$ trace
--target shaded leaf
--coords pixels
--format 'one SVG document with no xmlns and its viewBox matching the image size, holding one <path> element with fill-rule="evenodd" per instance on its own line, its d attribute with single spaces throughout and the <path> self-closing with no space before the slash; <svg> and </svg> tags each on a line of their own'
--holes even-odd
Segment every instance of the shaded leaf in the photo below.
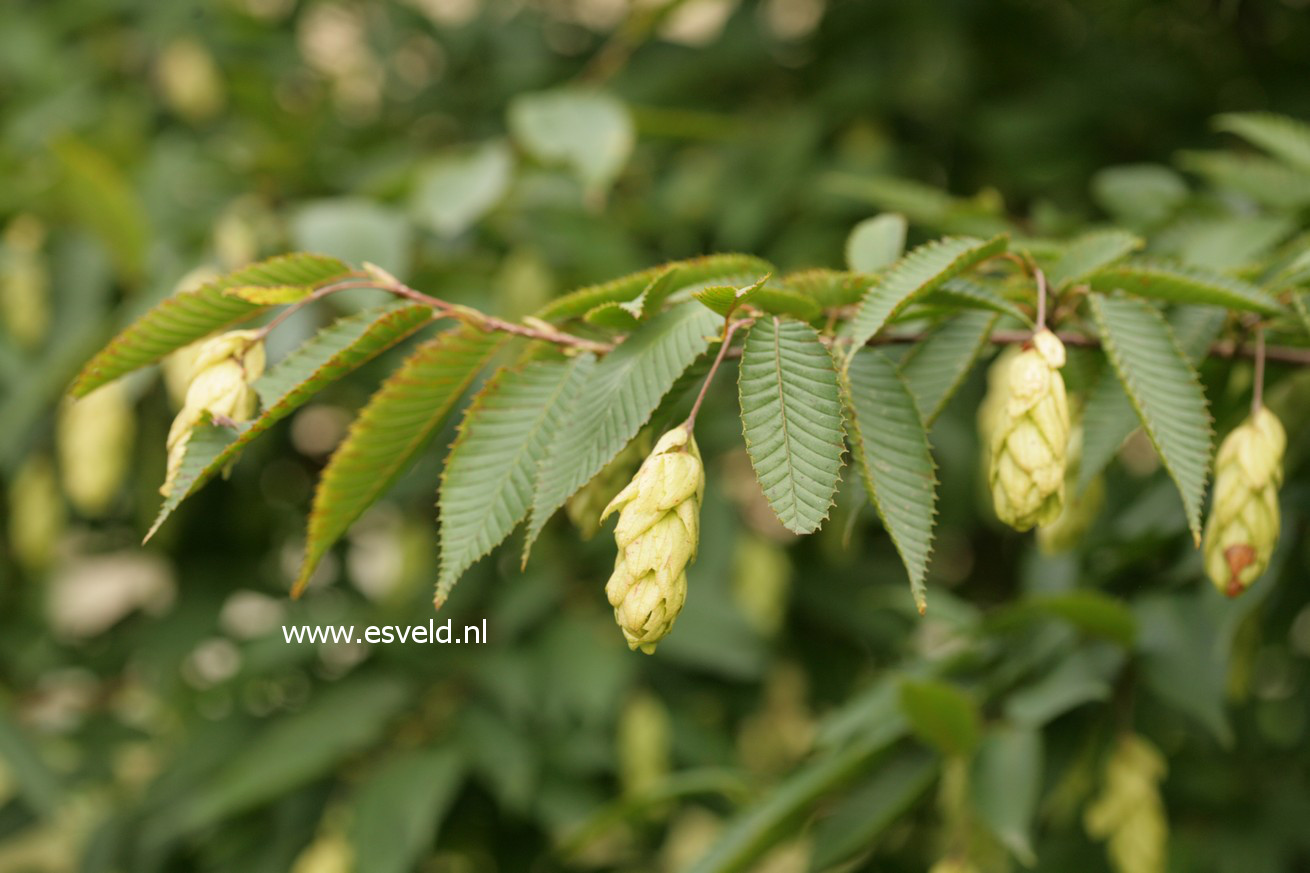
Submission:
<svg viewBox="0 0 1310 873">
<path fill-rule="evenodd" d="M 1163 463 L 1177 485 L 1195 542 L 1200 543 L 1202 502 L 1212 453 L 1212 429 L 1205 396 L 1194 373 L 1160 313 L 1146 303 L 1126 298 L 1111 298 L 1093 293 L 1090 300 L 1106 353 Z"/>
<path fill-rule="evenodd" d="M 368 873 L 409 873 L 434 844 L 442 820 L 454 801 L 464 776 L 464 767 L 457 753 L 452 748 L 403 752 L 390 759 L 370 775 L 352 801 L 353 812 L 349 833 L 356 857 L 366 861 Z"/>
<path fill-rule="evenodd" d="M 505 339 L 499 336 L 463 326 L 426 341 L 387 378 L 360 413 L 325 468 L 314 496 L 303 563 L 293 590 L 300 591 L 327 550 L 368 507 L 381 497 L 426 443 Z"/>
<path fill-rule="evenodd" d="M 1077 649 L 1039 679 L 1011 693 L 1005 703 L 1005 716 L 1020 725 L 1039 728 L 1068 711 L 1086 703 L 1108 700 L 1112 693 L 1112 682 L 1125 661 L 1124 651 L 1107 644 Z"/>
<path fill-rule="evenodd" d="M 1310 176 L 1275 160 L 1263 156 L 1225 152 L 1186 152 L 1179 156 L 1179 166 L 1205 177 L 1214 187 L 1240 193 L 1263 205 L 1281 209 L 1297 209 L 1310 203 Z"/>
<path fill-rule="evenodd" d="M 903 682 L 900 689 L 900 707 L 915 734 L 947 756 L 960 756 L 969 754 L 978 746 L 981 730 L 981 716 L 977 706 L 967 695 L 951 684 L 932 680 Z"/>
<path fill-rule="evenodd" d="M 840 476 L 844 447 L 838 379 L 830 354 L 813 328 L 797 322 L 762 317 L 752 327 L 745 340 L 739 372 L 739 397 L 746 448 L 767 501 L 785 527 L 796 533 L 812 533 L 828 515 Z"/>
<path fill-rule="evenodd" d="M 935 305 L 978 310 L 985 310 L 1008 316 L 1023 324 L 1032 324 L 1031 318 L 1025 312 L 983 284 L 962 278 L 956 278 L 947 282 L 936 290 L 918 298 L 917 302 L 927 305 Z"/>
<path fill-rule="evenodd" d="M 1221 114 L 1214 119 L 1216 129 L 1236 134 L 1289 164 L 1310 173 L 1310 125 L 1282 115 L 1260 112 Z"/>
<path fill-rule="evenodd" d="M 195 290 L 183 291 L 166 298 L 127 327 L 85 365 L 69 390 L 76 397 L 84 396 L 96 388 L 138 368 L 158 361 L 170 353 L 214 332 L 251 317 L 261 311 L 261 307 L 223 294 L 227 288 L 259 286 L 273 287 L 322 285 L 349 272 L 347 265 L 337 259 L 309 254 L 293 254 L 273 258 L 241 269 Z"/>
<path fill-rule="evenodd" d="M 783 288 L 813 299 L 824 309 L 851 305 L 860 301 L 865 293 L 877 280 L 877 276 L 824 269 L 811 269 L 787 274 L 782 279 Z"/>
<path fill-rule="evenodd" d="M 1106 292 L 1119 289 L 1135 295 L 1178 303 L 1210 305 L 1277 315 L 1285 311 L 1270 295 L 1255 285 L 1217 273 L 1197 268 L 1151 262 L 1134 262 L 1104 269 L 1090 276 L 1087 283 L 1095 290 Z"/>
<path fill-rule="evenodd" d="M 845 376 L 851 448 L 866 489 L 907 570 L 915 603 L 921 615 L 926 609 L 925 582 L 933 535 L 936 495 L 935 467 L 926 435 L 915 401 L 894 363 L 877 351 L 863 350 L 852 359 Z"/>
<path fill-rule="evenodd" d="M 1020 727 L 996 726 L 984 737 L 973 765 L 969 782 L 974 808 L 982 821 L 1011 853 L 1023 864 L 1031 867 L 1036 861 L 1032 837 L 1032 829 L 1042 785 L 1043 745 L 1040 731 Z"/>
<path fill-rule="evenodd" d="M 441 566 L 435 601 L 440 606 L 457 580 L 466 569 L 504 540 L 529 512 L 540 463 L 596 362 L 593 356 L 585 355 L 564 361 L 540 361 L 515 370 L 502 370 L 482 389 L 469 406 L 444 467 L 438 505 L 441 528 Z"/>
<path fill-rule="evenodd" d="M 945 407 L 986 347 L 998 316 L 985 311 L 970 311 L 961 314 L 943 323 L 926 338 L 912 347 L 900 364 L 900 371 L 920 413 L 924 425 L 929 427 Z"/>
<path fill-rule="evenodd" d="M 814 850 L 810 870 L 826 870 L 867 850 L 883 832 L 910 809 L 927 791 L 937 776 L 938 764 L 927 750 L 911 748 L 897 753 L 876 769 L 833 805 L 832 810 L 817 821 L 814 832 Z"/>
<path fill-rule="evenodd" d="M 564 165 L 589 188 L 604 188 L 617 177 L 635 145 L 635 128 L 627 107 L 614 97 L 598 91 L 571 87 L 517 96 L 511 103 L 508 112 L 508 123 L 511 134 L 524 149 L 544 163 Z"/>
<path fill-rule="evenodd" d="M 818 317 L 822 311 L 817 302 L 806 296 L 775 286 L 765 285 L 769 278 L 765 276 L 752 285 L 740 288 L 724 286 L 711 286 L 694 292 L 693 296 L 711 310 L 726 317 L 741 307 L 750 306 L 762 312 L 774 315 L 789 315 L 803 321 L 809 321 Z"/>
<path fill-rule="evenodd" d="M 1153 164 L 1133 164 L 1105 168 L 1097 172 L 1091 180 L 1092 197 L 1103 209 L 1123 221 L 1137 226 L 1155 224 L 1169 217 L 1188 197 L 1188 188 L 1183 178 L 1169 167 Z"/>
<path fill-rule="evenodd" d="M 1089 233 L 1073 240 L 1046 277 L 1054 288 L 1078 282 L 1126 257 L 1144 246 L 1144 241 L 1136 235 L 1122 230 L 1108 230 Z"/>
</svg>

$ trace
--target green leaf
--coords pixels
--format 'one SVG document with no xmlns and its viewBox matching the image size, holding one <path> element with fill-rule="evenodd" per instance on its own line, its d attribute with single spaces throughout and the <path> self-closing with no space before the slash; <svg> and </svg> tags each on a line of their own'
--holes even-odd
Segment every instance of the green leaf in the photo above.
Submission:
<svg viewBox="0 0 1310 873">
<path fill-rule="evenodd" d="M 1215 119 L 1215 129 L 1236 134 L 1289 164 L 1304 171 L 1310 171 L 1310 125 L 1285 116 L 1260 112 L 1222 114 Z"/>
<path fill-rule="evenodd" d="M 877 282 L 877 276 L 824 269 L 811 269 L 786 274 L 781 281 L 784 289 L 814 299 L 822 309 L 827 309 L 851 305 L 859 302 L 870 287 Z"/>
<path fill-rule="evenodd" d="M 982 821 L 1021 864 L 1031 867 L 1036 861 L 1032 837 L 1032 828 L 1042 786 L 1043 748 L 1041 731 L 1025 728 L 998 726 L 987 733 L 978 751 L 969 782 L 974 808 Z"/>
<path fill-rule="evenodd" d="M 1136 226 L 1157 224 L 1172 215 L 1187 198 L 1188 188 L 1183 178 L 1169 167 L 1152 164 L 1132 164 L 1105 168 L 1096 173 L 1091 180 L 1092 198 L 1110 214 L 1129 224 Z"/>
<path fill-rule="evenodd" d="M 813 328 L 800 323 L 775 318 L 759 318 L 746 336 L 739 371 L 739 397 L 746 448 L 766 499 L 784 527 L 801 535 L 818 529 L 828 514 L 840 477 L 844 447 L 839 382 L 830 354 Z"/>
<path fill-rule="evenodd" d="M 947 756 L 961 756 L 970 754 L 978 745 L 981 729 L 981 714 L 973 700 L 953 685 L 935 680 L 903 682 L 900 689 L 900 707 L 915 734 Z"/>
<path fill-rule="evenodd" d="M 329 252 L 351 263 L 373 263 L 404 279 L 409 271 L 412 258 L 413 229 L 406 215 L 398 210 L 361 197 L 339 197 L 311 201 L 298 207 L 290 220 L 290 233 L 295 247 L 306 250 Z"/>
<path fill-rule="evenodd" d="M 1251 198 L 1258 203 L 1278 209 L 1298 209 L 1310 203 L 1310 175 L 1300 172 L 1272 159 L 1261 156 L 1223 152 L 1186 152 L 1179 156 L 1179 166 L 1204 177 L 1215 187 L 1237 192 Z"/>
<path fill-rule="evenodd" d="M 149 540 L 177 507 L 236 459 L 245 446 L 308 401 L 314 394 L 408 337 L 433 319 L 433 310 L 426 306 L 402 304 L 382 307 L 342 318 L 310 339 L 265 373 L 253 386 L 260 399 L 260 413 L 253 421 L 240 425 L 238 430 L 208 426 L 197 429 L 188 443 L 183 463 L 174 483 L 145 539 Z"/>
<path fill-rule="evenodd" d="M 935 468 L 925 430 L 912 394 L 893 363 L 885 355 L 868 349 L 852 358 L 845 377 L 852 451 L 870 497 L 906 568 L 915 604 L 921 614 L 926 610 L 925 582 L 933 535 L 936 495 Z"/>
<path fill-rule="evenodd" d="M 448 415 L 458 400 L 504 341 L 504 337 L 461 326 L 425 342 L 387 378 L 360 413 L 327 464 L 315 493 L 309 521 L 304 562 L 292 591 L 301 591 L 324 554 L 360 515 L 385 493 Z"/>
<path fill-rule="evenodd" d="M 508 126 L 513 137 L 525 150 L 544 163 L 564 165 L 590 189 L 605 188 L 619 175 L 635 144 L 635 127 L 627 108 L 622 102 L 607 94 L 587 89 L 571 87 L 523 95 L 513 98 L 508 111 Z"/>
<path fill-rule="evenodd" d="M 746 285 L 754 282 L 761 276 L 774 271 L 774 267 L 768 262 L 754 256 L 730 253 L 709 255 L 654 267 L 601 284 L 584 287 L 553 300 L 537 313 L 537 317 L 549 320 L 561 320 L 581 316 L 603 303 L 631 301 L 649 287 L 654 280 L 674 268 L 675 287 L 669 289 L 670 293 L 711 284 L 732 285 Z"/>
<path fill-rule="evenodd" d="M 376 676 L 351 680 L 325 689 L 302 710 L 269 722 L 267 727 L 256 735 L 209 780 L 177 806 L 165 813 L 169 831 L 188 834 L 266 803 L 329 773 L 339 762 L 370 747 L 380 739 L 389 721 L 411 703 L 409 686 L 391 677 Z"/>
<path fill-rule="evenodd" d="M 50 145 L 50 151 L 62 169 L 62 198 L 69 212 L 100 238 L 111 255 L 120 275 L 131 282 L 138 280 L 145 269 L 151 238 L 148 213 L 132 182 L 106 153 L 82 140 L 62 135 Z"/>
<path fill-rule="evenodd" d="M 1310 335 L 1310 293 L 1292 293 L 1290 296 L 1294 311 L 1296 312 L 1306 333 Z"/>
<path fill-rule="evenodd" d="M 1140 296 L 1179 303 L 1210 305 L 1277 315 L 1284 314 L 1284 308 L 1266 292 L 1252 284 L 1217 273 L 1195 268 L 1152 262 L 1134 262 L 1104 269 L 1090 276 L 1087 283 L 1095 290 L 1104 292 L 1120 290 Z"/>
<path fill-rule="evenodd" d="M 20 723 L 18 716 L 7 699 L 0 699 L 0 761 L 5 766 L 6 792 L 14 786 L 31 810 L 43 816 L 52 817 L 58 813 L 64 798 L 65 790 L 60 777 L 43 757 L 39 748 Z"/>
<path fill-rule="evenodd" d="M 865 295 L 849 327 L 853 347 L 858 348 L 878 333 L 887 322 L 916 297 L 934 291 L 950 279 L 982 261 L 1004 251 L 1007 244 L 1006 236 L 998 236 L 986 241 L 967 237 L 947 238 L 922 245 L 911 251 L 895 264 Z"/>
<path fill-rule="evenodd" d="M 1205 397 L 1195 373 L 1177 345 L 1170 328 L 1158 311 L 1142 301 L 1092 294 L 1090 301 L 1106 352 L 1163 463 L 1177 485 L 1195 542 L 1200 543 L 1202 504 L 1212 451 L 1212 429 Z"/>
<path fill-rule="evenodd" d="M 456 797 L 464 776 L 464 767 L 457 752 L 452 749 L 405 751 L 393 757 L 370 774 L 352 801 L 353 812 L 349 832 L 356 859 L 366 863 L 368 873 L 410 873 L 422 857 L 430 851 L 437 837 L 440 824 Z"/>
<path fill-rule="evenodd" d="M 1104 701 L 1111 697 L 1113 689 L 1112 682 L 1121 669 L 1125 659 L 1124 651 L 1105 643 L 1078 649 L 1058 663 L 1042 677 L 1010 694 L 1005 703 L 1005 716 L 1019 725 L 1038 729 L 1067 712 L 1086 703 Z"/>
<path fill-rule="evenodd" d="M 865 220 L 856 225 L 847 238 L 845 250 L 847 266 L 852 271 L 862 273 L 876 272 L 892 264 L 903 255 L 907 231 L 907 222 L 904 216 L 896 213 L 885 213 Z"/>
<path fill-rule="evenodd" d="M 966 309 L 985 310 L 1008 316 L 1021 323 L 1031 325 L 1032 321 L 1026 313 L 983 284 L 962 278 L 956 278 L 947 282 L 936 290 L 918 298 L 917 302 L 927 305 L 935 305 Z"/>
<path fill-rule="evenodd" d="M 471 227 L 497 204 L 505 194 L 512 180 L 514 156 L 507 144 L 500 140 L 468 148 L 453 149 L 436 157 L 421 166 L 410 203 L 411 212 L 419 222 L 443 237 L 455 237 Z"/>
<path fill-rule="evenodd" d="M 709 338 L 721 326 L 718 317 L 691 300 L 650 319 L 596 365 L 589 377 L 587 386 L 555 438 L 540 467 L 526 538 L 524 560 L 546 522 L 567 499 L 599 472 L 637 434 L 681 374 L 705 351 Z"/>
<path fill-rule="evenodd" d="M 775 286 L 766 286 L 770 276 L 765 276 L 752 285 L 740 288 L 725 286 L 712 286 L 693 292 L 693 297 L 717 314 L 727 317 L 742 306 L 751 306 L 762 312 L 773 315 L 789 315 L 803 321 L 809 321 L 818 317 L 822 311 L 817 302 L 806 296 Z"/>
<path fill-rule="evenodd" d="M 925 426 L 930 427 L 954 394 L 989 343 L 989 338 L 998 316 L 985 311 L 968 311 L 946 321 L 922 341 L 914 345 L 900 363 L 900 372 L 913 398 Z"/>
<path fill-rule="evenodd" d="M 138 368 L 158 361 L 170 353 L 216 331 L 255 316 L 263 307 L 224 294 L 227 288 L 246 287 L 318 286 L 349 272 L 348 266 L 339 260 L 311 254 L 291 254 L 270 259 L 241 269 L 197 289 L 178 293 L 166 298 L 131 324 L 85 365 L 69 390 L 77 398 Z"/>
<path fill-rule="evenodd" d="M 891 757 L 834 804 L 832 810 L 817 821 L 814 828 L 814 852 L 809 869 L 816 871 L 827 870 L 868 850 L 878 837 L 925 795 L 938 773 L 938 763 L 932 754 L 923 749 L 907 748 Z"/>
<path fill-rule="evenodd" d="M 564 361 L 540 361 L 519 369 L 501 371 L 479 392 L 467 410 L 443 470 L 439 501 L 441 532 L 441 566 L 435 602 L 440 607 L 462 572 L 504 540 L 529 512 L 541 460 L 595 366 L 594 356 L 585 355 Z"/>
<path fill-rule="evenodd" d="M 283 285 L 281 286 L 242 286 L 225 289 L 224 293 L 228 296 L 235 297 L 250 303 L 262 306 L 289 304 L 297 302 L 306 298 L 313 292 L 313 288 L 309 286 L 297 285 Z"/>
<path fill-rule="evenodd" d="M 1089 276 L 1121 260 L 1144 246 L 1144 241 L 1134 234 L 1120 230 L 1095 231 L 1073 240 L 1047 276 L 1052 286 L 1058 288 L 1084 280 Z"/>
<path fill-rule="evenodd" d="M 1137 637 L 1137 624 L 1130 609 L 1120 600 L 1093 590 L 1075 590 L 1056 594 L 1029 596 L 1001 610 L 992 620 L 995 627 L 1026 623 L 1034 618 L 1051 617 L 1062 619 L 1087 634 L 1107 639 L 1125 648 L 1131 648 Z"/>
<path fill-rule="evenodd" d="M 629 331 L 636 327 L 639 322 L 638 317 L 631 312 L 631 303 L 605 302 L 589 310 L 584 314 L 583 319 L 586 323 L 597 327 L 622 331 Z"/>
</svg>

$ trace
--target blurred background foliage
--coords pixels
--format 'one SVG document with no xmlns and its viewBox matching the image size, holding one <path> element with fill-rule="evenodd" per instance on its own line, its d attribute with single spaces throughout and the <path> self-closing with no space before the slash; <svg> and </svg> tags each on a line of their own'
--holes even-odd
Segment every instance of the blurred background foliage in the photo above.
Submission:
<svg viewBox="0 0 1310 873">
<path fill-rule="evenodd" d="M 135 312 L 206 275 L 293 247 L 378 263 L 419 288 L 515 318 L 577 284 L 712 250 L 749 250 L 787 268 L 842 265 L 850 227 L 884 209 L 907 214 L 913 242 L 947 231 L 1064 235 L 1107 218 L 1157 232 L 1159 250 L 1219 269 L 1238 267 L 1306 227 L 1307 183 L 1213 148 L 1232 144 L 1208 126 L 1217 111 L 1263 109 L 1310 117 L 1310 9 L 1303 0 L 1004 0 L 1000 2 L 498 0 L 142 2 L 138 0 L 13 0 L 0 6 L 0 468 L 4 537 L 0 560 L 0 871 L 430 871 L 923 870 L 942 856 L 969 855 L 982 869 L 1109 870 L 1082 811 L 1099 793 L 1107 754 L 1164 794 L 1173 870 L 1290 871 L 1309 866 L 1307 544 L 1306 379 L 1272 366 L 1270 396 L 1291 432 L 1282 544 L 1265 579 L 1233 603 L 1206 584 L 1171 487 L 1146 443 L 1131 440 L 1109 476 L 1106 510 L 1073 552 L 1049 557 L 989 518 L 978 485 L 974 411 L 983 386 L 978 372 L 933 428 L 943 492 L 929 616 L 916 617 L 891 543 L 849 487 L 824 532 L 798 542 L 773 522 L 740 448 L 731 379 L 720 379 L 699 430 L 711 474 L 691 595 L 676 631 L 649 659 L 628 653 L 601 595 L 613 547 L 555 520 L 521 576 L 512 547 L 477 565 L 440 617 L 488 623 L 490 643 L 482 647 L 285 645 L 280 625 L 426 623 L 435 570 L 432 498 L 441 454 L 434 448 L 352 531 L 300 602 L 286 600 L 312 484 L 329 451 L 394 355 L 323 393 L 140 549 L 157 501 L 171 401 L 167 375 L 140 374 L 71 413 L 59 400 L 75 368 Z M 1244 413 L 1251 368 L 1214 360 L 1203 370 L 1221 434 Z M 272 336 L 276 357 L 330 318 L 325 311 L 303 314 Z M 1167 776 L 1116 736 L 1131 729 L 1167 758 Z M 369 301 L 336 296 L 339 311 Z"/>
</svg>

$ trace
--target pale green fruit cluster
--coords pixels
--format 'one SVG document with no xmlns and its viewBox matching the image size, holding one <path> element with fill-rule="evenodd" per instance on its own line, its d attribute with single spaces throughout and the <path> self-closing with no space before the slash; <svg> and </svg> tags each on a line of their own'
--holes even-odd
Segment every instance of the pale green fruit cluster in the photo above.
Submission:
<svg viewBox="0 0 1310 873">
<path fill-rule="evenodd" d="M 1064 384 L 1060 371 L 1065 362 L 1065 347 L 1053 333 L 1044 329 L 1036 333 L 1031 342 L 998 374 L 992 388 L 1002 390 L 1004 400 L 989 398 L 990 416 L 989 486 L 996 512 L 1001 520 L 1020 531 L 1055 520 L 1063 505 L 1068 447 L 1071 424 Z"/>
<path fill-rule="evenodd" d="M 1101 793 L 1085 811 L 1084 824 L 1089 836 L 1107 842 L 1108 856 L 1117 873 L 1164 873 L 1168 827 L 1158 785 L 1168 771 L 1164 759 L 1154 747 L 1140 736 L 1128 735 L 1121 739 L 1107 762 Z"/>
<path fill-rule="evenodd" d="M 127 472 L 136 426 L 131 400 L 124 382 L 120 380 L 100 388 L 78 400 L 67 403 L 61 408 L 57 425 L 57 446 L 64 491 L 77 510 L 87 516 L 100 516 L 107 510 L 122 485 Z"/>
<path fill-rule="evenodd" d="M 1266 570 L 1279 535 L 1280 527 L 1278 491 L 1283 479 L 1283 457 L 1286 446 L 1286 434 L 1279 418 L 1262 406 L 1226 437 L 1218 451 L 1212 508 L 1205 529 L 1203 550 L 1206 571 L 1220 591 L 1231 597 L 1242 593 Z"/>
<path fill-rule="evenodd" d="M 172 423 L 167 439 L 168 457 L 167 477 L 160 490 L 165 497 L 169 495 L 181 467 L 191 435 L 205 413 L 215 418 L 238 422 L 250 419 L 257 409 L 258 397 L 251 384 L 263 373 L 266 361 L 264 346 L 256 331 L 232 331 L 220 335 L 204 343 L 196 354 L 186 392 L 185 402 Z"/>
<path fill-rule="evenodd" d="M 686 566 L 695 558 L 699 537 L 699 512 L 705 485 L 703 466 L 695 441 L 684 426 L 664 433 L 629 484 L 612 500 L 601 515 L 602 523 L 612 512 L 620 512 L 614 535 L 618 549 L 614 570 L 606 586 L 606 594 L 630 648 L 650 653 L 671 629 L 685 601 L 687 587 Z"/>
</svg>

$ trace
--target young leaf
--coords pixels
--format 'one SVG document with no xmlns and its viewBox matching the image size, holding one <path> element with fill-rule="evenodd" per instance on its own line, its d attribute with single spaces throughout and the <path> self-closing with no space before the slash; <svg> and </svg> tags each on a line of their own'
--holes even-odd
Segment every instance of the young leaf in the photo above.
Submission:
<svg viewBox="0 0 1310 873">
<path fill-rule="evenodd" d="M 1215 119 L 1215 129 L 1236 134 L 1299 169 L 1310 172 L 1310 125 L 1287 117 L 1269 113 L 1249 112 L 1222 114 Z"/>
<path fill-rule="evenodd" d="M 1163 463 L 1179 489 L 1194 540 L 1200 543 L 1202 502 L 1212 453 L 1212 430 L 1206 400 L 1195 373 L 1178 346 L 1162 315 L 1147 303 L 1126 298 L 1110 298 L 1095 293 L 1089 298 L 1105 350 Z"/>
<path fill-rule="evenodd" d="M 871 499 L 906 568 L 915 602 L 921 615 L 927 609 L 925 580 L 933 535 L 936 494 L 935 467 L 926 435 L 915 401 L 893 362 L 879 352 L 867 350 L 855 354 L 846 373 L 846 390 L 852 451 Z"/>
<path fill-rule="evenodd" d="M 690 287 L 699 287 L 709 284 L 742 285 L 756 281 L 760 276 L 774 271 L 774 267 L 766 261 L 750 255 L 736 254 L 714 254 L 658 266 L 601 284 L 584 287 L 553 300 L 537 313 L 537 317 L 547 320 L 561 320 L 581 316 L 603 303 L 631 301 L 643 292 L 659 276 L 675 267 L 674 286 L 667 290 L 671 293 Z"/>
<path fill-rule="evenodd" d="M 1121 260 L 1144 246 L 1144 241 L 1134 234 L 1120 230 L 1109 230 L 1089 233 L 1072 241 L 1046 277 L 1051 285 L 1057 288 L 1084 280 L 1090 275 Z"/>
<path fill-rule="evenodd" d="M 925 426 L 931 425 L 954 394 L 984 349 L 998 316 L 987 311 L 966 311 L 944 323 L 923 341 L 914 345 L 900 364 L 900 371 L 911 394 Z"/>
<path fill-rule="evenodd" d="M 461 326 L 425 342 L 387 378 L 360 413 L 327 464 L 315 493 L 309 522 L 305 556 L 293 593 L 302 590 L 321 558 L 354 521 L 388 489 L 447 416 L 457 401 L 502 344 L 504 337 Z"/>
<path fill-rule="evenodd" d="M 986 241 L 969 237 L 947 238 L 922 245 L 905 255 L 864 295 L 861 305 L 850 325 L 853 348 L 861 347 L 870 339 L 902 308 L 916 297 L 930 292 L 976 264 L 1005 250 L 1007 243 L 1006 236 L 998 236 Z"/>
<path fill-rule="evenodd" d="M 343 318 L 319 333 L 266 372 L 253 386 L 260 399 L 260 415 L 251 422 L 241 424 L 238 430 L 211 427 L 198 439 L 195 433 L 189 442 L 181 469 L 145 539 L 149 540 L 176 508 L 234 460 L 247 444 L 301 406 L 317 392 L 411 335 L 432 320 L 433 312 L 430 307 L 405 304 L 374 309 Z"/>
<path fill-rule="evenodd" d="M 441 526 L 441 568 L 437 584 L 436 603 L 442 605 L 461 573 L 505 539 L 528 513 L 541 459 L 572 407 L 577 393 L 593 371 L 595 360 L 590 354 L 563 361 L 538 361 L 520 369 L 504 369 L 486 385 L 469 406 L 443 470 L 439 501 L 439 518 Z"/>
<path fill-rule="evenodd" d="M 896 213 L 884 213 L 863 221 L 856 225 L 847 238 L 845 251 L 847 265 L 852 271 L 866 273 L 878 271 L 892 264 L 903 255 L 907 231 L 907 222 L 904 216 Z"/>
<path fill-rule="evenodd" d="M 170 353 L 211 333 L 254 316 L 263 307 L 223 293 L 229 288 L 250 287 L 314 286 L 323 284 L 348 272 L 348 265 L 333 258 L 309 254 L 293 254 L 273 258 L 244 268 L 194 290 L 180 292 L 165 299 L 132 323 L 86 364 L 70 389 L 73 396 L 79 397 L 140 367 L 156 362 Z"/>
<path fill-rule="evenodd" d="M 783 289 L 814 299 L 822 309 L 827 309 L 856 304 L 877 280 L 877 276 L 839 271 L 819 268 L 790 273 L 782 278 Z"/>
<path fill-rule="evenodd" d="M 1210 305 L 1257 312 L 1269 315 L 1280 315 L 1284 313 L 1283 307 L 1265 291 L 1255 285 L 1217 273 L 1189 267 L 1152 262 L 1134 262 L 1100 270 L 1087 279 L 1093 290 L 1105 292 L 1120 290 L 1139 296 L 1181 303 Z"/>
<path fill-rule="evenodd" d="M 801 323 L 774 318 L 760 318 L 751 328 L 745 341 L 739 371 L 739 397 L 746 448 L 767 501 L 786 528 L 802 535 L 817 530 L 827 516 L 839 481 L 844 445 L 838 377 L 830 354 L 813 328 Z"/>
<path fill-rule="evenodd" d="M 735 288 L 727 286 L 711 286 L 692 293 L 693 297 L 713 311 L 726 317 L 741 306 L 749 305 L 763 312 L 775 315 L 790 315 L 800 320 L 809 321 L 818 317 L 822 311 L 818 303 L 810 298 L 784 288 L 765 285 L 769 277 L 765 276 L 752 285 L 742 288 Z"/>
<path fill-rule="evenodd" d="M 573 412 L 557 432 L 539 469 L 528 528 L 524 557 L 550 517 L 565 501 L 603 468 L 641 429 L 679 376 L 704 352 L 710 335 L 720 327 L 720 320 L 699 304 L 689 300 L 649 320 L 595 366 Z"/>
</svg>

